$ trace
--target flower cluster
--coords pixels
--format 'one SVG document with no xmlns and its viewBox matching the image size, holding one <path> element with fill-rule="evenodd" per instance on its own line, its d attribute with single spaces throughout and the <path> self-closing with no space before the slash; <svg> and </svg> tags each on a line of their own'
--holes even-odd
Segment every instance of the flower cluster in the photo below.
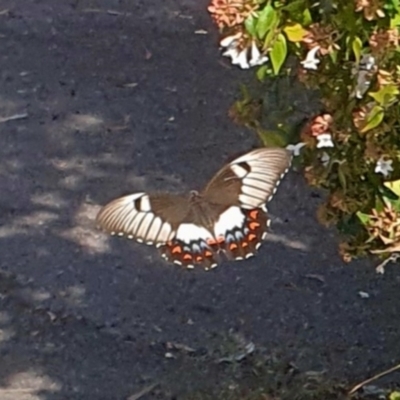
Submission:
<svg viewBox="0 0 400 400">
<path fill-rule="evenodd" d="M 211 5 L 207 8 L 213 19 L 223 33 L 225 37 L 220 41 L 220 45 L 223 50 L 223 56 L 230 57 L 232 65 L 236 65 L 243 69 L 261 65 L 268 61 L 268 57 L 260 51 L 260 47 L 257 38 L 249 36 L 243 24 L 249 18 L 255 18 L 260 4 L 257 0 L 212 0 Z"/>
<path fill-rule="evenodd" d="M 210 5 L 208 9 L 214 21 L 220 29 L 233 27 L 241 24 L 250 16 L 255 15 L 255 13 L 259 7 L 259 3 L 256 1 L 234 0 L 212 0 Z"/>
<path fill-rule="evenodd" d="M 337 0 L 311 4 L 306 0 L 287 1 L 277 0 L 213 0 L 209 9 L 223 37 L 220 43 L 224 56 L 243 69 L 257 67 L 257 78 L 262 81 L 288 72 L 309 88 L 319 90 L 323 112 L 311 116 L 306 124 L 293 135 L 283 119 L 278 121 L 276 132 L 262 128 L 264 118 L 249 109 L 255 104 L 260 104 L 263 100 L 239 102 L 240 106 L 235 108 L 235 119 L 257 130 L 265 145 L 280 143 L 293 152 L 298 164 L 303 166 L 306 179 L 311 184 L 328 190 L 327 200 L 318 211 L 318 219 L 326 225 L 335 224 L 344 235 L 340 250 L 344 259 L 369 252 L 376 254 L 389 254 L 395 250 L 400 253 L 400 32 L 400 4 L 398 0 Z M 297 58 L 297 67 L 286 60 Z"/>
<path fill-rule="evenodd" d="M 371 238 L 378 239 L 387 245 L 400 245 L 400 212 L 392 207 L 390 203 L 384 206 L 382 210 L 372 209 L 367 222 L 366 227 L 369 233 Z"/>
<path fill-rule="evenodd" d="M 255 40 L 251 40 L 250 46 L 244 43 L 242 31 L 237 33 L 237 34 L 225 37 L 220 43 L 221 47 L 225 49 L 223 56 L 230 57 L 232 64 L 240 66 L 240 68 L 245 69 L 255 66 L 264 64 L 268 59 L 268 57 L 261 54 L 256 44 Z"/>
<path fill-rule="evenodd" d="M 364 15 L 364 17 L 367 21 L 371 21 L 379 18 L 383 18 L 386 16 L 385 15 L 382 9 L 382 4 L 380 0 L 357 0 L 356 3 L 356 9 L 355 7 L 356 12 L 360 12 L 362 11 Z"/>
<path fill-rule="evenodd" d="M 326 114 L 319 115 L 314 117 L 310 121 L 302 130 L 299 137 L 303 138 L 304 142 L 310 142 L 309 138 L 316 138 L 316 148 L 325 148 L 334 147 L 331 131 L 331 126 L 333 122 L 333 119 L 331 115 L 326 113 Z M 315 140 L 311 142 L 311 145 L 315 145 Z"/>
</svg>

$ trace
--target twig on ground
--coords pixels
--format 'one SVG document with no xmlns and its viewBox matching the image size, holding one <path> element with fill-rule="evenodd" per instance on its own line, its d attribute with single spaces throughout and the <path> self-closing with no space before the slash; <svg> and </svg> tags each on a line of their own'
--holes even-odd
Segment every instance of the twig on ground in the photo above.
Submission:
<svg viewBox="0 0 400 400">
<path fill-rule="evenodd" d="M 127 400 L 138 400 L 145 395 L 149 393 L 156 387 L 161 383 L 157 382 L 146 387 L 137 393 L 132 395 L 127 398 Z"/>
<path fill-rule="evenodd" d="M 104 13 L 109 15 L 120 16 L 120 15 L 125 16 L 131 15 L 131 13 L 117 11 L 115 10 L 107 10 L 97 9 L 93 9 L 87 8 L 89 9 L 83 9 L 82 12 L 87 13 Z"/>
<path fill-rule="evenodd" d="M 377 374 L 370 378 L 356 385 L 350 390 L 348 394 L 351 395 L 353 394 L 361 388 L 366 385 L 378 379 L 395 371 L 400 369 L 400 364 L 399 364 L 395 366 L 378 374 Z"/>
<path fill-rule="evenodd" d="M 386 265 L 390 262 L 396 262 L 400 257 L 400 253 L 395 253 L 393 254 L 392 254 L 387 258 L 380 264 L 376 267 L 376 272 L 382 274 L 384 274 Z"/>
<path fill-rule="evenodd" d="M 0 123 L 2 123 L 14 120 L 24 119 L 28 117 L 28 113 L 22 113 L 20 114 L 16 114 L 11 116 L 5 117 L 0 117 Z"/>
<path fill-rule="evenodd" d="M 0 394 L 5 393 L 32 393 L 36 391 L 37 391 L 37 389 L 31 388 L 14 388 L 6 389 L 0 388 Z"/>
</svg>

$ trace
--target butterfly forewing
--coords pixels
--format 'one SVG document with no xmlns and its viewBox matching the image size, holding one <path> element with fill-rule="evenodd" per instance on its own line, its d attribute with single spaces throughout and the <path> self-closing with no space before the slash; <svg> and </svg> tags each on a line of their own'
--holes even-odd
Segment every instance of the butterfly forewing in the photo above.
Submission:
<svg viewBox="0 0 400 400">
<path fill-rule="evenodd" d="M 291 162 L 291 158 L 290 154 L 287 150 L 279 148 L 265 148 L 252 151 L 234 160 L 219 171 L 209 183 L 203 191 L 204 195 L 212 202 L 220 203 L 226 201 L 230 203 L 239 205 L 247 209 L 251 209 L 260 207 L 271 199 L 280 181 L 289 168 Z"/>
<path fill-rule="evenodd" d="M 162 245 L 172 239 L 180 223 L 184 218 L 188 211 L 188 203 L 185 197 L 176 195 L 163 194 L 151 196 L 145 193 L 136 193 L 131 195 L 125 196 L 112 201 L 102 208 L 97 217 L 97 224 L 104 230 L 114 235 L 123 236 L 150 244 Z"/>
</svg>

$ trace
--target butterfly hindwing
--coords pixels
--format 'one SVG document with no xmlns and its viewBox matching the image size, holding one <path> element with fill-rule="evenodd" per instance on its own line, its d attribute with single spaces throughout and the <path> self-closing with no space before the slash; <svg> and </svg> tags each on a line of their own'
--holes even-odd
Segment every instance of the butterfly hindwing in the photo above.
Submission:
<svg viewBox="0 0 400 400">
<path fill-rule="evenodd" d="M 193 268 L 196 266 L 201 266 L 207 270 L 216 267 L 218 263 L 218 255 L 213 247 L 202 240 L 186 243 L 180 240 L 174 239 L 160 248 L 163 257 L 168 261 L 187 268 Z"/>
<path fill-rule="evenodd" d="M 164 245 L 160 249 L 164 258 L 173 263 L 184 266 L 191 269 L 195 266 L 200 265 L 207 269 L 215 267 L 218 263 L 215 246 L 213 248 L 213 236 L 211 232 L 205 228 L 205 222 L 202 222 L 201 215 L 192 210 L 182 221 L 179 225 L 175 233 L 173 238 Z"/>
<path fill-rule="evenodd" d="M 266 230 L 269 224 L 269 220 L 265 211 L 261 209 L 246 210 L 236 206 L 232 206 L 223 212 L 215 224 L 212 238 L 209 233 L 201 227 L 193 225 L 185 227 L 185 230 L 191 229 L 192 233 L 185 232 L 186 236 L 181 234 L 182 240 L 175 238 L 160 248 L 163 257 L 169 261 L 182 266 L 190 268 L 200 265 L 207 269 L 215 267 L 220 260 L 219 253 L 224 253 L 228 259 L 240 260 L 254 256 L 266 235 Z M 187 237 L 192 237 L 193 240 L 187 241 Z"/>
<path fill-rule="evenodd" d="M 266 212 L 260 208 L 249 210 L 236 206 L 232 206 L 223 213 L 215 225 L 215 235 L 218 239 L 218 245 L 220 250 L 226 255 L 228 259 L 234 259 L 238 260 L 248 258 L 254 255 L 261 244 L 266 235 L 266 231 L 269 221 Z"/>
<path fill-rule="evenodd" d="M 245 215 L 245 221 L 241 229 L 237 229 L 227 233 L 224 249 L 223 249 L 228 258 L 232 258 L 238 260 L 249 258 L 255 255 L 266 235 L 266 231 L 270 221 L 265 212 L 260 208 L 249 210 L 242 209 Z"/>
</svg>

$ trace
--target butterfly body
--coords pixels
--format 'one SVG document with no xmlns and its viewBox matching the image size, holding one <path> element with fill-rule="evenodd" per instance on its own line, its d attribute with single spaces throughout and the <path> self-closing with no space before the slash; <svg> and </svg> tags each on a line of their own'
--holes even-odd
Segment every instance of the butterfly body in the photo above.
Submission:
<svg viewBox="0 0 400 400">
<path fill-rule="evenodd" d="M 215 267 L 221 260 L 222 253 L 229 259 L 241 260 L 253 256 L 265 237 L 269 221 L 266 211 L 266 204 L 272 197 L 280 180 L 290 166 L 290 156 L 285 149 L 258 149 L 238 158 L 220 170 L 201 192 L 193 191 L 188 194 L 178 195 L 163 193 L 155 194 L 137 193 L 114 200 L 102 208 L 96 219 L 102 228 L 114 235 L 123 236 L 158 247 L 164 258 L 176 264 L 190 268 L 201 264 L 206 270 Z"/>
</svg>

